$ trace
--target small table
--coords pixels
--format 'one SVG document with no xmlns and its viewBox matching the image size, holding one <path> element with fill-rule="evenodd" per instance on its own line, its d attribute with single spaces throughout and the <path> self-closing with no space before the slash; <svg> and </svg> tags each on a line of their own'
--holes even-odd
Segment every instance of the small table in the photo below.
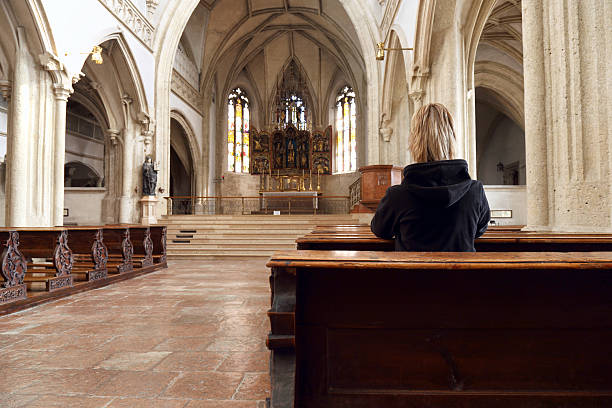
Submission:
<svg viewBox="0 0 612 408">
<path fill-rule="evenodd" d="M 318 199 L 323 193 L 316 191 L 262 191 L 260 194 L 262 198 L 261 203 L 261 209 L 265 211 L 288 211 L 290 214 L 292 210 L 296 212 L 305 211 L 314 211 L 318 210 Z M 306 198 L 313 198 L 311 200 Z"/>
</svg>

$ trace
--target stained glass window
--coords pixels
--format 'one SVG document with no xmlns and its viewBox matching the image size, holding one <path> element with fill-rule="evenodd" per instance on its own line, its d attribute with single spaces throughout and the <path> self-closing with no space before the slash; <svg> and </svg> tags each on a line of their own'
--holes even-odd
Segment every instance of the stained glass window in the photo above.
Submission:
<svg viewBox="0 0 612 408">
<path fill-rule="evenodd" d="M 336 108 L 336 129 L 337 135 L 335 147 L 336 157 L 336 170 L 338 173 L 356 171 L 356 108 L 355 93 L 352 88 L 345 86 L 340 92 L 337 97 Z"/>
<path fill-rule="evenodd" d="M 248 98 L 241 88 L 236 88 L 230 94 L 228 98 L 228 148 L 227 152 L 228 164 L 228 171 L 240 173 L 240 172 L 249 173 L 249 123 L 250 119 L 249 102 Z"/>
</svg>

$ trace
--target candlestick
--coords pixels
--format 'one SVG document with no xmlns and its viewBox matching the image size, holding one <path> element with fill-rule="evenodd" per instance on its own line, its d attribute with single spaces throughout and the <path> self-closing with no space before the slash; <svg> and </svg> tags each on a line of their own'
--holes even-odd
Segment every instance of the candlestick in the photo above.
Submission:
<svg viewBox="0 0 612 408">
<path fill-rule="evenodd" d="M 320 176 L 321 170 L 320 168 L 316 169 L 318 170 L 318 174 L 317 187 L 317 191 L 320 191 L 321 190 L 320 183 Z"/>
</svg>

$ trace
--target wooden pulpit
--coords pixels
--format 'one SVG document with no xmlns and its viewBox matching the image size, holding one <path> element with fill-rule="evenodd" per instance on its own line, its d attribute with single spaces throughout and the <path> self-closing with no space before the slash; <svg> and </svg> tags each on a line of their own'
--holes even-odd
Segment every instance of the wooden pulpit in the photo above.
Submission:
<svg viewBox="0 0 612 408">
<path fill-rule="evenodd" d="M 361 192 L 361 199 L 359 205 L 354 208 L 352 212 L 375 212 L 378 205 L 381 199 L 384 195 L 386 191 L 390 186 L 400 184 L 402 180 L 402 167 L 390 165 L 371 165 L 358 168 L 361 174 L 360 182 Z"/>
</svg>

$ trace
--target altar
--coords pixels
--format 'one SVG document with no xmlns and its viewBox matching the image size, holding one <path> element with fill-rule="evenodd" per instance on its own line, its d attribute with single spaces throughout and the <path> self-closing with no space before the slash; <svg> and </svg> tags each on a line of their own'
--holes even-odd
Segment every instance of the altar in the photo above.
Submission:
<svg viewBox="0 0 612 408">
<path fill-rule="evenodd" d="M 261 201 L 261 209 L 266 212 L 280 211 L 283 212 L 307 213 L 316 212 L 319 207 L 319 198 L 323 193 L 316 191 L 260 191 Z"/>
</svg>

